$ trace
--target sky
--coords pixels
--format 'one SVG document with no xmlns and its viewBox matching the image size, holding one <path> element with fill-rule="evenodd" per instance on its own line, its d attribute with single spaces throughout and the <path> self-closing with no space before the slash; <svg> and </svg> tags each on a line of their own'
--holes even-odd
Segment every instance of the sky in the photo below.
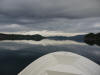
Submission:
<svg viewBox="0 0 100 75">
<path fill-rule="evenodd" d="M 0 0 L 0 32 L 27 32 L 25 33 L 29 32 L 32 33 L 37 32 L 41 33 L 42 32 L 48 32 L 50 34 L 51 32 L 64 33 L 84 33 L 95 32 L 99 32 L 100 30 L 100 0 Z"/>
</svg>

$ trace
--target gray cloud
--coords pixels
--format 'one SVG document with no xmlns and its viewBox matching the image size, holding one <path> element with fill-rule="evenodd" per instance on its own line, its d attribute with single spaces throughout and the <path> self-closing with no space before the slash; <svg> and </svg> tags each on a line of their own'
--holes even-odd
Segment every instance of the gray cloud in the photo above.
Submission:
<svg viewBox="0 0 100 75">
<path fill-rule="evenodd" d="M 8 32 L 6 31 L 10 32 L 14 32 L 29 31 L 40 31 L 44 30 L 42 31 L 46 30 L 51 31 L 55 31 L 59 32 L 57 31 L 72 33 L 82 33 L 95 32 L 99 32 L 100 30 L 100 18 L 93 18 L 79 19 L 71 19 L 73 20 L 62 18 L 54 18 L 50 19 L 41 19 L 39 20 L 37 19 L 38 20 L 34 19 L 30 20 L 24 19 L 18 20 L 22 22 L 23 22 L 27 23 L 26 24 L 18 22 L 19 23 L 12 24 L 14 23 L 8 24 L 0 25 L 0 32 Z"/>
<path fill-rule="evenodd" d="M 37 18 L 38 16 L 38 18 L 43 17 L 41 18 L 46 17 L 59 17 L 74 18 L 89 17 L 95 17 L 100 16 L 100 1 L 98 0 L 0 0 L 0 12 L 3 16 L 4 15 L 16 17 L 33 17 Z"/>
<path fill-rule="evenodd" d="M 70 33 L 81 32 L 99 32 L 100 28 L 100 1 L 98 0 L 0 0 L 0 32 L 12 32 L 29 31 L 47 30 L 50 31 L 61 31 Z"/>
</svg>

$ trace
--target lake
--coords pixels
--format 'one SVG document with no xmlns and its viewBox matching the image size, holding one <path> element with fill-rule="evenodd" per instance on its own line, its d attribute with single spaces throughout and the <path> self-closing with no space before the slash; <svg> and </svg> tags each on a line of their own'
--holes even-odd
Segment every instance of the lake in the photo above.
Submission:
<svg viewBox="0 0 100 75">
<path fill-rule="evenodd" d="M 32 62 L 42 56 L 48 53 L 59 51 L 64 51 L 76 53 L 86 57 L 90 59 L 98 64 L 100 64 L 100 46 L 95 45 L 91 46 L 83 42 L 79 42 L 70 40 L 55 40 L 45 39 L 40 41 L 26 40 L 17 40 L 13 41 L 9 40 L 0 41 L 0 75 L 17 75 L 18 73 Z"/>
</svg>

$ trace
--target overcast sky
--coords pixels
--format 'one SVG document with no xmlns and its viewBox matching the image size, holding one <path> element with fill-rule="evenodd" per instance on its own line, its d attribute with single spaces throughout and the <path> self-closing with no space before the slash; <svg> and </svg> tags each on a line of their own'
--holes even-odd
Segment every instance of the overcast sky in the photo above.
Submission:
<svg viewBox="0 0 100 75">
<path fill-rule="evenodd" d="M 55 31 L 59 32 L 74 33 L 82 33 L 95 32 L 99 32 L 100 30 L 100 0 L 0 0 L 0 32 L 18 32 L 27 31 L 25 32 L 32 31 Z"/>
</svg>

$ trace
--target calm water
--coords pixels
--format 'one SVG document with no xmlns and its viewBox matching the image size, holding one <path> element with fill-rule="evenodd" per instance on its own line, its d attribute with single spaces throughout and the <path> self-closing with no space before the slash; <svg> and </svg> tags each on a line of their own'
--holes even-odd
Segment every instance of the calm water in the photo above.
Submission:
<svg viewBox="0 0 100 75">
<path fill-rule="evenodd" d="M 84 56 L 87 57 L 97 63 L 100 64 L 100 46 L 95 46 L 97 45 L 91 46 L 90 46 L 82 42 L 77 42 L 69 40 L 59 41 L 54 40 L 50 40 L 44 39 L 46 40 L 36 41 L 30 41 L 32 40 L 28 41 L 27 40 L 19 41 L 8 41 L 10 40 L 6 41 L 8 40 L 4 41 L 0 41 L 0 75 L 16 75 L 29 64 L 33 61 L 40 57 L 41 56 L 45 55 L 45 54 L 57 51 L 64 51 L 73 52 Z"/>
</svg>

